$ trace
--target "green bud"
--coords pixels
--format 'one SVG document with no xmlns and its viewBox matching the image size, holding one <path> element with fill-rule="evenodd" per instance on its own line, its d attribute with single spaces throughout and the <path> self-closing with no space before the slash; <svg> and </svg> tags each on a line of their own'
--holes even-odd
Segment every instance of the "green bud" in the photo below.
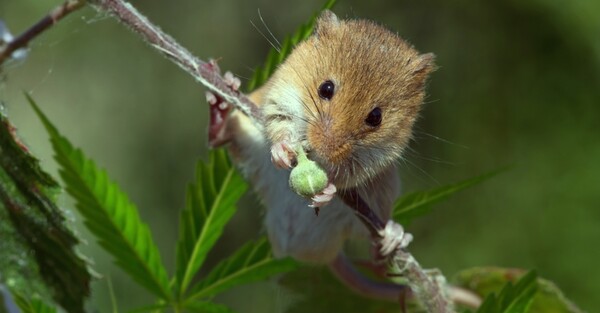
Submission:
<svg viewBox="0 0 600 313">
<path fill-rule="evenodd" d="M 309 160 L 303 150 L 299 150 L 297 160 L 298 162 L 295 168 L 290 172 L 289 183 L 291 189 L 301 196 L 309 198 L 324 190 L 328 183 L 328 178 L 326 173 L 316 162 Z"/>
</svg>

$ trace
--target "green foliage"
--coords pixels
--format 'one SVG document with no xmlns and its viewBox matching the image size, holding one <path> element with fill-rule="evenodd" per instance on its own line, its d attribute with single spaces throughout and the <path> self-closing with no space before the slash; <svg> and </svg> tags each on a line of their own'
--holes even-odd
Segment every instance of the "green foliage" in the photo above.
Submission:
<svg viewBox="0 0 600 313">
<path fill-rule="evenodd" d="M 317 313 L 344 312 L 347 313 L 364 313 L 395 312 L 399 312 L 399 304 L 387 301 L 375 300 L 359 296 L 344 285 L 325 267 L 313 267 L 305 266 L 297 270 L 286 274 L 281 279 L 281 285 L 291 291 L 297 297 L 294 297 L 295 301 L 284 311 L 287 313 L 302 313 L 306 312 Z M 415 312 L 411 310 L 407 312 Z"/>
<path fill-rule="evenodd" d="M 21 311 L 21 313 L 57 313 L 56 307 L 50 306 L 40 299 L 36 297 L 33 297 L 29 299 L 17 294 L 13 294 L 15 302 Z"/>
<path fill-rule="evenodd" d="M 231 164 L 224 150 L 218 150 L 212 153 L 208 164 L 198 163 L 196 174 L 196 184 L 189 185 L 187 195 L 186 208 L 182 213 L 180 219 L 180 236 L 177 247 L 177 286 L 181 293 L 185 293 L 190 283 L 205 260 L 206 256 L 222 233 L 224 227 L 233 215 L 236 209 L 235 204 L 247 189 L 247 185 Z"/>
<path fill-rule="evenodd" d="M 189 303 L 184 305 L 184 307 L 187 311 L 195 313 L 227 313 L 234 312 L 226 306 L 210 302 L 195 302 L 193 303 Z"/>
<path fill-rule="evenodd" d="M 144 287 L 162 299 L 155 304 L 135 311 L 140 312 L 158 311 L 172 308 L 177 312 L 232 312 L 229 308 L 209 301 L 212 297 L 237 285 L 264 279 L 274 274 L 286 272 L 298 267 L 292 260 L 274 260 L 265 238 L 248 243 L 217 265 L 205 276 L 194 282 L 209 252 L 213 249 L 225 226 L 235 212 L 235 205 L 247 187 L 222 150 L 212 152 L 208 163 L 200 162 L 197 167 L 195 183 L 188 187 L 186 206 L 180 217 L 180 234 L 177 246 L 175 275 L 170 282 L 148 228 L 141 220 L 136 208 L 102 170 L 97 169 L 93 161 L 69 143 L 44 116 L 34 102 L 29 99 L 50 134 L 57 161 L 62 167 L 61 174 L 69 192 L 77 201 L 77 205 L 87 225 L 105 249 L 114 256 L 118 265 Z M 322 269 L 304 268 L 285 276 L 284 284 L 305 296 L 289 308 L 290 312 L 368 312 L 397 311 L 397 304 L 383 303 L 357 297 Z M 478 313 L 557 312 L 579 312 L 561 300 L 563 295 L 556 289 L 545 289 L 540 279 L 536 285 L 535 273 L 529 273 L 514 285 L 501 275 L 502 288 L 498 294 L 489 294 Z M 427 213 L 433 204 L 445 200 L 452 195 L 496 175 L 496 171 L 453 184 L 425 191 L 408 194 L 396 201 L 393 218 L 405 224 L 416 217 Z M 256 70 L 248 86 L 250 91 L 263 84 L 296 44 L 310 35 L 317 15 L 284 40 L 280 52 L 272 48 L 263 67 Z M 15 297 L 24 312 L 56 312 L 37 298 L 27 299 Z M 58 244 L 42 245 L 51 258 L 61 253 L 50 254 Z M 38 177 L 41 184 L 53 184 L 53 179 Z M 0 183 L 4 182 L 10 173 L 0 171 Z M 37 238 L 37 233 L 29 232 L 18 236 Z M 68 248 L 74 244 L 70 236 L 65 236 Z M 336 1 L 330 0 L 323 8 L 331 8 Z M 2 192 L 21 188 L 7 188 L 0 184 Z M 565 310 L 555 310 L 554 304 L 565 306 Z M 56 268 L 54 272 L 66 274 L 71 272 Z M 0 227 L 0 238 L 4 239 L 4 229 Z M 5 251 L 0 248 L 0 262 Z M 4 196 L 4 206 L 8 203 L 5 199 L 15 198 Z M 548 290 L 552 291 L 552 297 L 546 297 Z M 0 214 L 0 222 L 8 219 Z M 18 227 L 28 230 L 33 227 Z M 35 171 L 37 162 L 31 168 Z M 537 301 L 543 296 L 544 302 Z"/>
<path fill-rule="evenodd" d="M 508 283 L 515 281 L 520 277 L 524 277 L 524 270 L 495 267 L 476 267 L 460 271 L 452 281 L 453 284 L 472 290 L 480 295 L 500 294 L 504 287 Z M 582 311 L 568 299 L 564 295 L 558 287 L 552 282 L 542 278 L 537 278 L 537 292 L 534 297 L 533 302 L 529 308 L 528 313 L 581 313 Z"/>
<path fill-rule="evenodd" d="M 506 169 L 500 169 L 452 184 L 443 186 L 428 190 L 409 193 L 406 194 L 397 199 L 394 205 L 393 212 L 393 219 L 403 225 L 409 224 L 414 218 L 425 214 L 431 210 L 431 206 L 434 204 L 444 200 L 460 191 L 483 182 L 488 179 L 504 171 Z"/>
<path fill-rule="evenodd" d="M 477 313 L 526 313 L 532 302 L 537 289 L 537 276 L 534 271 L 532 271 L 525 275 L 514 285 L 508 281 L 497 296 L 495 293 L 488 295 L 483 303 L 478 310 Z"/>
<path fill-rule="evenodd" d="M 60 173 L 66 185 L 66 189 L 77 201 L 77 207 L 85 220 L 85 224 L 97 238 L 101 246 L 115 258 L 117 264 L 137 282 L 161 299 L 158 304 L 138 309 L 137 313 L 163 309 L 168 307 L 183 308 L 192 312 L 229 312 L 228 308 L 204 300 L 235 286 L 267 278 L 272 275 L 295 269 L 297 264 L 289 259 L 274 259 L 271 254 L 270 246 L 265 238 L 247 244 L 217 266 L 203 279 L 193 286 L 190 297 L 184 294 L 204 262 L 206 256 L 221 235 L 225 226 L 235 211 L 235 204 L 248 187 L 230 162 L 224 150 L 212 150 L 209 163 L 198 162 L 196 183 L 188 187 L 186 209 L 182 211 L 180 237 L 177 247 L 177 262 L 174 286 L 170 285 L 157 248 L 152 240 L 150 230 L 140 219 L 137 209 L 109 178 L 105 172 L 97 169 L 93 161 L 85 157 L 82 151 L 73 147 L 49 121 L 32 99 L 28 97 L 30 103 L 42 121 L 50 135 L 57 161 L 61 167 Z M 171 297 L 174 291 L 178 297 Z"/>
<path fill-rule="evenodd" d="M 50 136 L 55 153 L 55 159 L 61 167 L 60 174 L 66 185 L 66 190 L 77 202 L 76 207 L 84 218 L 85 223 L 88 228 L 96 237 L 100 245 L 114 257 L 117 265 L 130 275 L 137 282 L 148 290 L 161 298 L 166 299 L 170 298 L 168 277 L 157 248 L 153 241 L 148 227 L 141 221 L 136 207 L 114 182 L 110 181 L 105 171 L 98 169 L 92 160 L 87 158 L 81 150 L 74 148 L 66 138 L 62 136 L 41 111 L 32 98 L 27 95 L 28 100 L 43 123 Z"/>
<path fill-rule="evenodd" d="M 263 66 L 255 69 L 254 73 L 247 86 L 247 91 L 249 92 L 254 90 L 264 84 L 273 73 L 279 64 L 281 64 L 290 53 L 295 45 L 309 37 L 312 33 L 318 15 L 322 10 L 331 9 L 335 4 L 337 0 L 328 0 L 319 12 L 313 15 L 308 22 L 300 26 L 291 36 L 287 36 L 282 42 L 278 52 L 275 48 L 271 48 L 269 52 L 266 60 Z"/>
<path fill-rule="evenodd" d="M 40 168 L 38 160 L 31 156 L 28 150 L 16 137 L 15 130 L 4 115 L 0 114 L 0 283 L 4 283 L 12 292 L 30 295 L 34 294 L 49 302 L 53 300 L 70 312 L 83 312 L 84 299 L 89 295 L 91 275 L 88 271 L 86 261 L 73 249 L 79 241 L 66 226 L 63 212 L 55 203 L 55 197 L 59 189 L 58 184 Z"/>
<path fill-rule="evenodd" d="M 201 280 L 193 290 L 190 299 L 194 299 L 213 296 L 233 286 L 264 279 L 275 274 L 287 272 L 296 268 L 298 263 L 290 259 L 274 259 L 271 253 L 270 246 L 266 238 L 262 238 L 255 242 L 251 242 L 239 249 L 235 254 L 219 263 L 205 278 Z"/>
</svg>

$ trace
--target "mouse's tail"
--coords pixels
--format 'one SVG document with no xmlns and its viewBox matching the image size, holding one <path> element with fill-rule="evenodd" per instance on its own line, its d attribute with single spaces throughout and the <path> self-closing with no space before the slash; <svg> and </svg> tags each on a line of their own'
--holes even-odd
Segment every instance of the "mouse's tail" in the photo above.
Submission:
<svg viewBox="0 0 600 313">
<path fill-rule="evenodd" d="M 396 284 L 389 282 L 376 281 L 365 276 L 364 274 L 357 270 L 353 263 L 341 252 L 332 263 L 329 264 L 329 268 L 335 276 L 349 288 L 355 292 L 363 296 L 375 299 L 388 301 L 399 302 L 403 305 L 406 300 L 413 296 L 408 286 Z M 450 298 L 454 303 L 473 308 L 477 308 L 481 303 L 481 298 L 474 293 L 466 289 L 454 286 L 451 286 L 448 291 Z"/>
</svg>

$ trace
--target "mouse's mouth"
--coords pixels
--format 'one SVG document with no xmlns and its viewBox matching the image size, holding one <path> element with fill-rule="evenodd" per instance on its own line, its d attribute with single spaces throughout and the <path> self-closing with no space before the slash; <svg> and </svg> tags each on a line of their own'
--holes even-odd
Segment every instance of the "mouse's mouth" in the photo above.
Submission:
<svg viewBox="0 0 600 313">
<path fill-rule="evenodd" d="M 306 150 L 308 158 L 318 163 L 326 172 L 329 179 L 337 188 L 342 189 L 352 188 L 362 183 L 367 175 L 364 166 L 360 161 L 355 159 L 352 154 L 342 150 L 350 148 L 342 147 L 339 153 L 333 153 L 324 157 L 322 153 L 318 153 L 314 150 Z"/>
</svg>

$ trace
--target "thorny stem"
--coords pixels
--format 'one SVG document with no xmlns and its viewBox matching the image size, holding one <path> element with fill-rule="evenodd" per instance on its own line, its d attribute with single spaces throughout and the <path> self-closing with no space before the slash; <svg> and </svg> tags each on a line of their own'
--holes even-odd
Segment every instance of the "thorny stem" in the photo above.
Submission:
<svg viewBox="0 0 600 313">
<path fill-rule="evenodd" d="M 0 48 L 0 65 L 2 65 L 7 59 L 11 57 L 12 53 L 18 49 L 26 47 L 31 40 L 55 24 L 70 13 L 84 6 L 86 2 L 85 0 L 67 0 L 61 5 L 52 10 L 51 12 L 23 33 L 8 43 L 3 47 Z"/>
<path fill-rule="evenodd" d="M 95 6 L 97 10 L 110 13 L 121 22 L 129 27 L 140 36 L 145 41 L 191 75 L 198 81 L 208 88 L 222 97 L 228 102 L 234 105 L 261 126 L 263 120 L 258 107 L 243 94 L 229 88 L 223 79 L 211 65 L 201 60 L 194 56 L 185 48 L 175 41 L 172 37 L 165 33 L 158 27 L 153 24 L 135 8 L 130 4 L 122 0 L 89 0 L 89 2 Z"/>
</svg>

